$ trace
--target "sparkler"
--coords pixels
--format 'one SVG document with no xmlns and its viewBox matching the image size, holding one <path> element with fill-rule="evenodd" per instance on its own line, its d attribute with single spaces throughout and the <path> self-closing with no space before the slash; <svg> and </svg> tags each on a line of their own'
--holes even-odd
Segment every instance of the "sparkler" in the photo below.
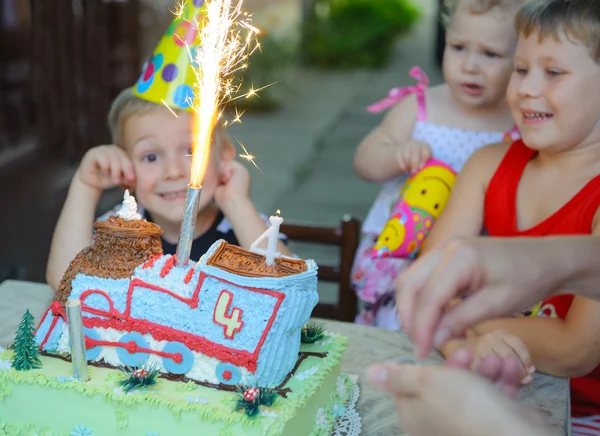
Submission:
<svg viewBox="0 0 600 436">
<path fill-rule="evenodd" d="M 205 4 L 206 14 L 201 23 L 197 22 L 193 23 L 200 32 L 201 49 L 192 53 L 188 46 L 188 53 L 198 67 L 193 69 L 195 76 L 193 110 L 191 179 L 187 191 L 183 217 L 177 251 L 177 264 L 184 267 L 188 262 L 193 240 L 195 224 L 204 175 L 209 160 L 212 134 L 216 123 L 220 117 L 222 104 L 227 100 L 231 100 L 238 88 L 233 83 L 233 76 L 236 71 L 246 68 L 249 55 L 259 47 L 255 37 L 260 31 L 250 24 L 250 17 L 241 11 L 242 0 L 238 0 L 234 6 L 233 0 L 207 0 Z M 183 16 L 185 3 L 180 3 L 177 8 L 176 15 Z"/>
</svg>

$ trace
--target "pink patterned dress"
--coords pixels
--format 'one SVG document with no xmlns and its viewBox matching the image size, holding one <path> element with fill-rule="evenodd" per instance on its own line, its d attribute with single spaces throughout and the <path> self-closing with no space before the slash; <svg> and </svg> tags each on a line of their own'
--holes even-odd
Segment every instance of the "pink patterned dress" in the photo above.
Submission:
<svg viewBox="0 0 600 436">
<path fill-rule="evenodd" d="M 409 175 L 403 174 L 383 184 L 383 185 L 363 224 L 361 241 L 355 259 L 352 274 L 352 281 L 358 296 L 364 303 L 364 307 L 357 317 L 357 323 L 392 329 L 400 328 L 395 306 L 395 283 L 397 276 L 411 264 L 412 259 L 386 257 L 373 259 L 372 254 L 375 243 L 391 215 L 391 209 L 396 202 Z M 368 107 L 369 112 L 381 112 L 396 104 L 409 94 L 415 94 L 417 99 L 418 116 L 412 134 L 412 138 L 429 144 L 433 153 L 433 158 L 443 161 L 458 173 L 474 151 L 486 145 L 510 139 L 519 139 L 519 132 L 515 129 L 509 132 L 478 131 L 461 129 L 431 123 L 427 119 L 427 88 L 430 80 L 419 67 L 413 67 L 409 74 L 418 81 L 414 86 L 393 89 L 386 98 Z"/>
</svg>

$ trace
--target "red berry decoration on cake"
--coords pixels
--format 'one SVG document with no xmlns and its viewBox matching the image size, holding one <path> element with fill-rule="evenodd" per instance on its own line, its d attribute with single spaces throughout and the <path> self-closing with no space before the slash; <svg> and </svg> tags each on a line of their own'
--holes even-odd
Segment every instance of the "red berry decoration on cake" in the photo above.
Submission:
<svg viewBox="0 0 600 436">
<path fill-rule="evenodd" d="M 244 399 L 248 401 L 254 401 L 258 395 L 259 394 L 259 390 L 256 388 L 250 388 L 246 390 L 243 395 Z"/>
</svg>

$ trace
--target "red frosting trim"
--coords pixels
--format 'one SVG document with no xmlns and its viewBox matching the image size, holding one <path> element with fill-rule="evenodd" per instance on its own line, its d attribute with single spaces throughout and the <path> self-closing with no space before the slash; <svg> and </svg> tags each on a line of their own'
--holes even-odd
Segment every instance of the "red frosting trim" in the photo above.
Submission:
<svg viewBox="0 0 600 436">
<path fill-rule="evenodd" d="M 59 301 L 55 300 L 50 306 L 44 313 L 34 333 L 36 335 L 38 330 L 48 315 L 51 310 L 54 318 L 48 330 L 41 343 L 39 348 L 42 349 L 47 342 L 49 338 L 59 319 L 59 317 L 66 321 L 66 315 L 64 311 L 62 306 Z"/>
<path fill-rule="evenodd" d="M 166 327 L 144 320 L 136 320 L 120 321 L 111 319 L 89 318 L 84 318 L 83 321 L 84 326 L 90 328 L 113 328 L 121 331 L 130 332 L 138 332 L 141 334 L 149 334 L 155 339 L 161 341 L 173 341 L 180 342 L 186 345 L 190 350 L 195 351 L 210 357 L 214 357 L 223 362 L 228 362 L 245 368 L 254 373 L 256 369 L 256 359 L 254 354 L 241 350 L 232 349 L 215 343 L 203 337 L 180 331 L 172 328 Z M 152 350 L 146 350 L 149 354 L 161 355 L 160 351 Z M 124 347 L 123 343 L 116 343 L 104 344 Z"/>
<path fill-rule="evenodd" d="M 176 255 L 172 255 L 165 263 L 162 269 L 161 268 L 160 276 L 163 278 L 169 273 L 174 266 L 176 262 Z"/>
<path fill-rule="evenodd" d="M 123 319 L 125 316 L 115 309 L 112 300 L 108 294 L 104 291 L 97 289 L 91 289 L 83 292 L 80 297 L 82 311 L 88 312 L 94 314 L 102 316 L 110 316 Z M 93 294 L 99 294 L 106 298 L 109 305 L 109 311 L 107 312 L 101 309 L 94 308 L 84 304 L 84 299 Z"/>
<path fill-rule="evenodd" d="M 134 341 L 124 342 L 117 342 L 102 340 L 98 340 L 86 337 L 85 342 L 86 350 L 98 346 L 112 346 L 126 349 L 130 354 L 141 353 L 147 353 L 156 355 L 165 358 L 171 358 L 175 363 L 179 364 L 183 361 L 183 357 L 181 353 L 173 353 L 163 352 L 147 348 L 141 347 Z"/>
<path fill-rule="evenodd" d="M 195 290 L 191 297 L 186 298 L 160 286 L 148 283 L 138 278 L 131 280 L 129 285 L 125 311 L 122 315 L 116 310 L 110 297 L 106 292 L 99 290 L 89 290 L 82 293 L 82 299 L 94 293 L 99 293 L 109 300 L 109 311 L 97 309 L 82 304 L 82 312 L 103 317 L 101 318 L 83 316 L 83 325 L 89 328 L 113 328 L 120 331 L 137 332 L 150 335 L 157 340 L 182 342 L 191 350 L 210 357 L 242 367 L 253 373 L 255 372 L 259 354 L 286 294 L 269 290 L 242 286 L 218 278 L 221 283 L 227 283 L 238 288 L 271 296 L 277 299 L 273 311 L 253 352 L 227 347 L 209 340 L 202 336 L 182 331 L 143 319 L 135 319 L 131 317 L 131 305 L 135 288 L 140 287 L 153 291 L 165 293 L 188 305 L 192 310 L 199 307 L 199 294 L 207 274 L 201 273 Z M 158 351 L 144 349 L 144 352 L 161 356 L 165 354 Z M 110 343 L 110 346 L 124 346 Z"/>
<path fill-rule="evenodd" d="M 186 275 L 186 277 L 184 279 L 184 284 L 189 284 L 189 283 L 193 277 L 194 273 L 195 272 L 193 266 L 188 272 Z"/>
<path fill-rule="evenodd" d="M 158 254 L 151 257 L 143 264 L 142 269 L 144 269 L 151 268 L 158 259 L 163 256 L 160 254 Z"/>
</svg>

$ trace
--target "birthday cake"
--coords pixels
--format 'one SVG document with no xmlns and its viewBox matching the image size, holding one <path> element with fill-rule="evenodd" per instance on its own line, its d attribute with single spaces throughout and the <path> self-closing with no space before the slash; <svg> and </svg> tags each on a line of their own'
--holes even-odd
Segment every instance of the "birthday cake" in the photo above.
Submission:
<svg viewBox="0 0 600 436">
<path fill-rule="evenodd" d="M 337 418 L 342 414 L 353 389 L 353 383 L 341 373 L 341 359 L 348 339 L 323 331 L 322 326 L 307 324 L 317 300 L 317 267 L 314 261 L 279 256 L 270 267 L 264 256 L 218 240 L 199 261 L 178 265 L 175 256 L 162 254 L 159 226 L 125 213 L 95 224 L 94 244 L 77 254 L 64 276 L 54 301 L 42 316 L 35 332 L 30 327 L 33 346 L 41 351 L 37 359 L 33 349 L 22 348 L 27 329 L 21 325 L 13 349 L 0 353 L 0 434 L 93 435 L 330 435 Z M 71 333 L 67 303 L 80 304 L 83 362 L 87 361 L 87 376 L 74 378 Z M 22 365 L 30 356 L 31 365 Z"/>
</svg>

